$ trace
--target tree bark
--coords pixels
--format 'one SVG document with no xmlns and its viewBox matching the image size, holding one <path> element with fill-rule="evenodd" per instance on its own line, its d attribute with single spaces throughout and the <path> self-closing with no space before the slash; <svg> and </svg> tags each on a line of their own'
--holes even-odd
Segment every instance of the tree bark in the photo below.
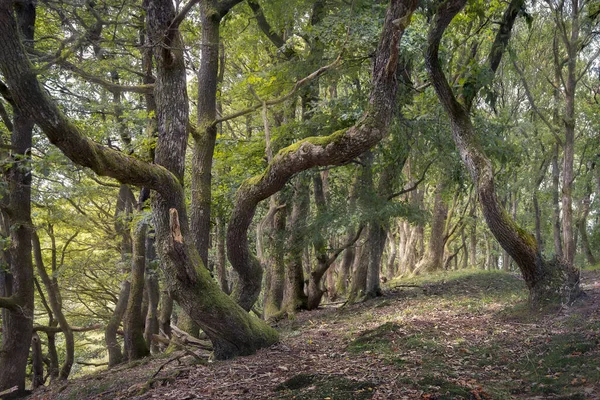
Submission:
<svg viewBox="0 0 600 400">
<path fill-rule="evenodd" d="M 346 293 L 351 272 L 351 268 L 356 254 L 356 249 L 354 245 L 349 247 L 344 251 L 341 263 L 339 267 L 339 272 L 335 288 L 336 296 L 343 295 Z M 361 184 L 359 178 L 360 174 L 354 174 L 350 188 L 348 199 L 348 214 L 350 215 L 354 214 L 356 207 L 356 203 Z M 346 242 L 356 235 L 355 228 L 350 226 L 346 235 Z"/>
<path fill-rule="evenodd" d="M 123 324 L 125 348 L 127 352 L 127 359 L 131 361 L 145 357 L 150 353 L 144 337 L 144 327 L 145 315 L 142 311 L 142 304 L 145 284 L 146 254 L 146 241 L 147 223 L 140 219 L 134 226 L 132 236 L 131 285 Z M 143 188 L 139 196 L 138 207 L 138 212 L 142 212 L 142 205 L 147 198 L 148 193 Z"/>
<path fill-rule="evenodd" d="M 386 276 L 388 280 L 392 279 L 396 276 L 397 270 L 398 247 L 396 241 L 396 237 L 391 228 L 386 232 L 388 238 L 389 248 L 388 258 L 386 266 Z"/>
<path fill-rule="evenodd" d="M 171 296 L 167 290 L 163 290 L 160 300 L 159 326 L 159 331 L 164 333 L 167 337 L 171 338 L 171 317 L 173 310 L 173 300 Z"/>
<path fill-rule="evenodd" d="M 432 84 L 440 100 L 450 119 L 453 137 L 462 159 L 475 185 L 481 207 L 488 226 L 498 241 L 518 265 L 530 292 L 530 298 L 533 303 L 542 302 L 549 298 L 561 297 L 571 301 L 580 294 L 579 277 L 570 265 L 552 264 L 543 260 L 534 237 L 519 227 L 501 206 L 496 194 L 491 162 L 479 144 L 468 113 L 469 108 L 458 102 L 451 89 L 441 68 L 438 56 L 440 42 L 446 28 L 459 11 L 464 7 L 466 0 L 449 0 L 440 5 L 428 35 L 428 46 L 426 54 L 426 64 Z M 513 24 L 523 0 L 513 0 L 505 13 L 490 54 L 501 56 L 508 42 Z M 498 65 L 491 64 L 490 69 L 494 73 Z M 465 104 L 472 105 L 472 99 L 465 99 Z M 502 34 L 505 39 L 498 42 Z"/>
<path fill-rule="evenodd" d="M 286 271 L 284 238 L 286 235 L 285 229 L 286 225 L 286 211 L 279 202 L 280 196 L 276 195 L 270 198 L 273 198 L 273 205 L 277 208 L 273 209 L 274 214 L 270 222 L 268 246 L 272 252 L 268 266 L 270 269 L 270 275 L 265 288 L 264 311 L 263 316 L 265 320 L 278 315 L 282 305 L 284 293 Z"/>
<path fill-rule="evenodd" d="M 8 270 L 0 274 L 0 307 L 2 311 L 3 336 L 0 351 L 0 392 L 18 386 L 18 393 L 24 393 L 26 368 L 32 336 L 34 301 L 34 283 L 31 240 L 32 227 L 31 214 L 31 177 L 30 156 L 34 123 L 26 108 L 14 101 L 11 140 L 11 153 L 12 165 L 6 173 L 8 188 L 8 210 L 6 214 L 8 231 L 2 233 L 10 236 L 10 247 L 8 251 Z M 5 8 L 7 13 L 12 13 L 14 4 L 19 24 L 21 37 L 31 46 L 33 45 L 36 10 L 34 1 L 24 1 L 19 3 L 7 2 L 0 7 Z M 13 37 L 18 41 L 18 33 L 13 21 Z"/>
<path fill-rule="evenodd" d="M 588 185 L 586 193 L 581 203 L 581 214 L 578 223 L 578 229 L 580 234 L 581 240 L 582 249 L 589 265 L 594 266 L 597 262 L 596 258 L 593 253 L 589 241 L 587 231 L 587 219 L 590 211 L 591 195 L 591 189 Z"/>
<path fill-rule="evenodd" d="M 151 234 L 146 236 L 146 261 L 145 286 L 148 297 L 148 309 L 145 318 L 144 331 L 143 335 L 147 346 L 152 354 L 158 354 L 158 344 L 152 341 L 152 335 L 159 334 L 158 307 L 160 300 L 160 290 L 158 276 L 158 263 L 160 263 L 157 257 L 155 249 L 153 235 Z"/>
<path fill-rule="evenodd" d="M 445 245 L 445 234 L 446 220 L 448 216 L 448 208 L 442 196 L 444 189 L 443 183 L 438 183 L 435 191 L 434 206 L 432 214 L 431 233 L 427 249 L 425 254 L 416 267 L 412 274 L 418 274 L 424 272 L 435 272 L 443 269 Z"/>
<path fill-rule="evenodd" d="M 370 225 L 369 245 L 370 249 L 369 261 L 367 275 L 365 294 L 367 298 L 374 298 L 382 295 L 380 284 L 380 275 L 383 251 L 385 247 L 386 239 L 386 231 L 379 222 L 372 222 Z"/>
<path fill-rule="evenodd" d="M 356 125 L 347 130 L 342 130 L 326 137 L 315 137 L 307 138 L 278 152 L 263 174 L 245 181 L 238 190 L 234 209 L 228 227 L 228 257 L 239 278 L 232 295 L 245 309 L 250 309 L 258 297 L 260 290 L 263 270 L 259 262 L 249 251 L 247 232 L 259 202 L 280 190 L 290 178 L 299 172 L 316 166 L 337 165 L 352 159 L 370 148 L 387 135 L 394 109 L 397 85 L 395 73 L 398 59 L 398 44 L 414 10 L 417 2 L 413 0 L 392 0 L 388 9 L 381 37 L 381 41 L 376 54 L 373 72 L 373 89 L 367 110 Z"/>
<path fill-rule="evenodd" d="M 131 286 L 129 280 L 123 280 L 120 286 L 120 290 L 117 304 L 116 304 L 111 317 L 105 328 L 105 342 L 107 347 L 109 359 L 108 363 L 108 367 L 111 368 L 119 364 L 123 361 L 123 354 L 121 350 L 121 346 L 117 339 L 117 332 L 124 316 L 126 310 Z"/>
<path fill-rule="evenodd" d="M 359 247 L 358 247 L 356 252 L 352 270 L 352 277 L 348 294 L 348 302 L 352 303 L 361 301 L 365 295 L 369 262 L 370 254 L 370 250 L 369 248 L 371 244 L 368 241 L 370 236 L 369 232 L 372 228 L 370 225 L 363 233 L 365 238 Z"/>
<path fill-rule="evenodd" d="M 24 391 L 26 367 L 32 335 L 34 299 L 34 283 L 31 240 L 32 227 L 30 202 L 31 196 L 31 175 L 28 162 L 30 155 L 33 124 L 30 118 L 22 112 L 20 108 L 13 108 L 14 118 L 11 142 L 14 163 L 8 173 L 10 219 L 9 217 L 10 235 L 10 260 L 9 271 L 4 276 L 0 301 L 0 308 L 5 308 L 3 315 L 3 338 L 0 350 L 0 391 L 17 386 L 20 392 Z"/>
<path fill-rule="evenodd" d="M 120 239 L 121 264 L 119 273 L 128 274 L 128 268 L 125 266 L 131 266 L 131 257 L 132 249 L 131 236 L 129 226 L 135 198 L 130 188 L 126 185 L 121 185 L 119 191 L 117 202 L 115 220 L 115 230 Z M 109 357 L 108 364 L 108 369 L 120 364 L 123 360 L 123 354 L 121 350 L 121 346 L 117 339 L 117 332 L 125 314 L 131 285 L 129 279 L 124 279 L 121 283 L 117 302 L 112 315 L 106 326 L 104 334 Z"/>
<path fill-rule="evenodd" d="M 230 289 L 227 271 L 226 244 L 225 245 L 226 235 L 226 222 L 223 217 L 219 216 L 217 219 L 217 266 L 216 270 L 218 283 L 221 289 L 224 293 L 228 294 L 230 293 Z"/>
<path fill-rule="evenodd" d="M 305 241 L 306 229 L 306 221 L 309 210 L 309 192 L 308 185 L 303 176 L 298 176 L 296 180 L 291 214 L 288 221 L 287 232 L 289 232 L 289 238 L 286 244 L 286 264 L 285 276 L 286 280 L 285 285 L 283 302 L 281 311 L 293 316 L 298 309 L 307 309 L 307 297 L 304 291 L 304 282 L 303 253 Z"/>
<path fill-rule="evenodd" d="M 559 144 L 555 143 L 552 161 L 552 194 L 553 216 L 552 224 L 553 226 L 553 235 L 555 255 L 557 259 L 563 259 L 563 252 L 561 232 L 560 207 L 559 200 L 559 191 L 560 173 L 558 165 L 559 149 Z"/>
<path fill-rule="evenodd" d="M 570 13 L 571 21 L 571 30 L 569 39 L 563 38 L 567 53 L 567 77 L 564 83 L 565 111 L 563 120 L 565 129 L 565 139 L 563 143 L 562 200 L 562 229 L 564 249 L 564 262 L 572 268 L 575 255 L 575 247 L 573 223 L 573 217 L 572 196 L 574 176 L 575 130 L 576 123 L 575 104 L 575 100 L 577 80 L 576 74 L 578 49 L 580 45 L 579 40 L 579 0 L 572 0 Z"/>
<path fill-rule="evenodd" d="M 211 0 L 200 0 L 200 14 L 202 37 L 200 48 L 200 65 L 198 73 L 197 114 L 198 131 L 193 136 L 194 142 L 192 164 L 190 227 L 193 239 L 204 265 L 208 266 L 208 251 L 210 243 L 212 189 L 211 191 L 212 174 L 212 164 L 218 127 L 214 122 L 217 116 L 217 96 L 219 77 L 220 22 L 233 6 L 241 2 L 242 0 L 225 1 Z"/>
<path fill-rule="evenodd" d="M 40 337 L 37 333 L 33 333 L 32 338 L 31 348 L 32 370 L 32 389 L 34 390 L 39 387 L 44 385 L 44 367 L 43 356 Z"/>
</svg>

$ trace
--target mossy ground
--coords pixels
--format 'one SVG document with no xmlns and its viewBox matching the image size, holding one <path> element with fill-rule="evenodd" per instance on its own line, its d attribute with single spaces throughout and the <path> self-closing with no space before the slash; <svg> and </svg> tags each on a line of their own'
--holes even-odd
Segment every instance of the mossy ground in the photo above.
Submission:
<svg viewBox="0 0 600 400">
<path fill-rule="evenodd" d="M 331 400 L 363 400 L 370 399 L 374 393 L 375 384 L 371 382 L 352 380 L 343 377 L 317 374 L 302 373 L 292 377 L 279 385 L 274 389 L 281 394 L 275 397 L 283 399 L 312 400 L 330 399 Z"/>
</svg>

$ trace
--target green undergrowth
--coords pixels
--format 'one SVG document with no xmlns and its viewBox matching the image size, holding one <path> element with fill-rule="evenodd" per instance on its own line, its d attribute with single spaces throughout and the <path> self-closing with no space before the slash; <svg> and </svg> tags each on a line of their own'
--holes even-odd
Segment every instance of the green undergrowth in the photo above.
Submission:
<svg viewBox="0 0 600 400">
<path fill-rule="evenodd" d="M 370 382 L 353 380 L 338 376 L 334 376 L 321 374 L 309 374 L 303 373 L 294 376 L 276 387 L 275 390 L 278 394 L 277 398 L 282 399 L 315 400 L 319 399 L 342 400 L 350 399 L 357 400 L 364 400 L 369 399 L 373 396 L 375 384 Z"/>
<path fill-rule="evenodd" d="M 525 377 L 531 384 L 532 392 L 548 395 L 563 395 L 566 391 L 572 396 L 584 396 L 586 387 L 600 382 L 600 341 L 597 332 L 579 329 L 579 332 L 572 332 L 557 334 L 550 337 L 543 343 L 534 347 L 533 356 L 530 363 L 525 364 Z"/>
<path fill-rule="evenodd" d="M 590 271 L 596 271 L 600 270 L 600 262 L 599 264 L 589 265 L 582 268 L 583 270 Z"/>
</svg>

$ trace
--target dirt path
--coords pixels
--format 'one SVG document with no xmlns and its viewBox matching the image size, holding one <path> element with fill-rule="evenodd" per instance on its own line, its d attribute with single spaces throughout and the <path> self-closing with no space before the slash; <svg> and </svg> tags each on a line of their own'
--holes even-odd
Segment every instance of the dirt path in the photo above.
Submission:
<svg viewBox="0 0 600 400">
<path fill-rule="evenodd" d="M 159 379 L 179 372 L 177 378 L 157 381 L 152 389 L 140 395 L 144 385 L 166 359 L 152 361 L 144 366 L 103 373 L 72 382 L 60 392 L 38 393 L 34 399 L 132 398 L 139 399 L 366 399 L 518 399 L 530 398 L 600 399 L 600 272 L 587 270 L 582 277 L 588 297 L 572 307 L 564 307 L 545 315 L 533 313 L 523 304 L 526 294 L 522 281 L 514 275 L 468 271 L 441 275 L 430 281 L 409 282 L 420 286 L 387 291 L 384 297 L 359 305 L 301 313 L 296 318 L 281 325 L 282 339 L 280 343 L 253 356 L 201 366 L 186 367 L 172 363 L 159 374 Z"/>
</svg>

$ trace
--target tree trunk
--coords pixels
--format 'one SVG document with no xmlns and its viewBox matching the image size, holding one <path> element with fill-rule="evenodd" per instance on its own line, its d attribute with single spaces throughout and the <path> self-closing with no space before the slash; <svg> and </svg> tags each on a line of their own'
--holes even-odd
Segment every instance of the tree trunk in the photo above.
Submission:
<svg viewBox="0 0 600 400">
<path fill-rule="evenodd" d="M 146 273 L 145 286 L 148 297 L 148 309 L 146 315 L 146 320 L 144 326 L 144 337 L 147 346 L 153 355 L 158 353 L 158 344 L 152 341 L 152 335 L 159 333 L 158 309 L 160 298 L 160 290 L 158 278 L 158 265 L 160 261 L 157 258 L 154 245 L 154 240 L 152 235 L 147 235 L 146 242 Z"/>
<path fill-rule="evenodd" d="M 46 331 L 47 339 L 47 348 L 48 350 L 47 357 L 44 361 L 48 369 L 48 375 L 51 379 L 51 383 L 58 378 L 59 372 L 59 367 L 58 354 L 56 349 L 55 332 L 50 330 Z M 48 326 L 54 328 L 58 327 L 58 322 L 55 318 L 51 308 L 46 299 L 46 298 L 38 281 L 34 280 L 35 285 L 41 301 L 48 315 Z"/>
<path fill-rule="evenodd" d="M 590 211 L 591 195 L 591 189 L 588 185 L 586 194 L 583 199 L 581 203 L 581 215 L 578 222 L 578 229 L 580 234 L 581 240 L 582 249 L 586 257 L 588 263 L 592 266 L 596 265 L 597 261 L 594 255 L 590 246 L 587 231 L 587 219 Z"/>
<path fill-rule="evenodd" d="M 285 235 L 286 215 L 285 209 L 279 209 L 279 211 L 275 211 L 269 225 L 271 225 L 269 235 L 268 246 L 271 250 L 270 262 L 267 264 L 270 269 L 270 277 L 265 288 L 264 311 L 264 319 L 266 320 L 278 314 L 281 308 L 284 294 L 286 267 L 284 260 L 285 254 L 283 239 Z M 278 199 L 280 197 L 275 195 L 274 203 L 278 209 L 280 207 Z"/>
<path fill-rule="evenodd" d="M 183 188 L 179 185 L 170 190 L 157 193 L 152 200 L 157 251 L 167 272 L 165 276 L 167 285 L 174 298 L 191 318 L 198 323 L 212 341 L 215 358 L 221 359 L 239 355 L 252 354 L 259 348 L 274 344 L 278 337 L 275 331 L 237 306 L 213 281 L 208 271 L 204 266 L 195 246 L 191 246 L 186 215 Z M 155 93 L 157 102 L 159 137 L 156 149 L 156 163 L 165 167 L 181 182 L 183 177 L 188 120 L 188 102 L 186 92 L 184 56 L 182 51 L 183 45 L 179 32 L 173 29 L 174 7 L 172 2 L 165 0 L 151 0 L 149 8 L 149 31 L 156 44 L 161 43 L 167 36 L 171 42 L 166 46 L 156 46 L 154 50 L 157 63 L 157 80 Z"/>
<path fill-rule="evenodd" d="M 476 202 L 473 202 L 472 209 L 471 207 L 470 214 L 471 227 L 470 232 L 470 239 L 469 243 L 470 249 L 469 253 L 470 257 L 470 264 L 471 268 L 477 268 L 477 209 Z"/>
<path fill-rule="evenodd" d="M 417 2 L 413 0 L 392 0 L 388 9 L 381 36 L 381 41 L 376 53 L 373 72 L 373 88 L 367 109 L 357 124 L 349 129 L 339 131 L 327 137 L 315 137 L 307 138 L 279 151 L 262 175 L 244 181 L 236 193 L 236 202 L 228 228 L 228 255 L 233 268 L 238 274 L 239 278 L 233 292 L 234 298 L 246 309 L 251 308 L 259 295 L 262 279 L 262 267 L 256 258 L 250 254 L 247 233 L 258 203 L 281 189 L 290 178 L 300 172 L 315 166 L 336 165 L 349 161 L 373 146 L 387 135 L 395 104 L 397 84 L 395 75 L 398 57 L 398 44 L 414 10 Z M 326 69 L 320 69 L 315 75 L 322 73 Z"/>
<path fill-rule="evenodd" d="M 338 296 L 346 293 L 348 286 L 349 279 L 356 252 L 355 246 L 350 246 L 344 251 L 341 263 L 339 267 L 339 272 L 336 284 L 336 288 L 335 291 Z M 359 177 L 362 174 L 354 174 L 350 188 L 348 199 L 348 214 L 353 215 L 356 209 L 356 203 L 361 184 Z M 346 235 L 346 242 L 356 235 L 354 227 L 350 226 Z"/>
<path fill-rule="evenodd" d="M 558 165 L 559 144 L 557 142 L 554 147 L 554 152 L 552 160 L 552 193 L 553 215 L 553 235 L 555 255 L 557 259 L 563 259 L 563 253 L 561 233 L 560 211 L 559 196 L 559 191 L 560 173 Z"/>
<path fill-rule="evenodd" d="M 127 280 L 122 280 L 121 285 L 117 304 L 116 304 L 111 317 L 105 328 L 105 342 L 107 347 L 109 359 L 108 364 L 109 369 L 123 362 L 123 356 L 120 345 L 117 339 L 117 332 L 126 310 L 130 291 L 131 283 Z"/>
<path fill-rule="evenodd" d="M 563 38 L 567 53 L 567 74 L 566 81 L 563 81 L 564 86 L 565 112 L 563 120 L 565 129 L 565 139 L 563 143 L 562 200 L 562 227 L 564 250 L 564 261 L 569 267 L 573 266 L 576 248 L 575 248 L 573 222 L 572 193 L 573 189 L 574 173 L 575 133 L 576 120 L 575 107 L 575 100 L 577 80 L 577 65 L 579 42 L 579 0 L 572 0 L 570 13 L 571 21 L 571 30 L 569 39 Z"/>
<path fill-rule="evenodd" d="M 121 273 L 128 274 L 128 270 L 127 266 L 131 266 L 131 256 L 132 250 L 131 235 L 129 226 L 135 198 L 130 188 L 126 185 L 121 185 L 117 202 L 115 220 L 115 230 L 117 234 L 121 239 L 119 247 L 120 247 L 121 259 L 120 265 Z M 125 313 L 128 301 L 131 284 L 128 279 L 124 279 L 121 283 L 118 299 L 112 315 L 105 328 L 105 341 L 109 356 L 108 365 L 108 369 L 120 364 L 123 360 L 123 354 L 121 350 L 121 346 L 117 339 L 117 332 Z"/>
<path fill-rule="evenodd" d="M 171 338 L 171 317 L 173 310 L 173 300 L 171 296 L 167 290 L 163 290 L 160 300 L 159 328 L 159 331 L 164 333 L 167 337 Z"/>
<path fill-rule="evenodd" d="M 22 160 L 29 160 L 31 145 L 31 133 L 34 125 L 31 120 L 15 108 L 11 143 L 13 160 L 16 160 L 8 172 L 10 218 L 9 223 L 10 228 L 9 271 L 4 273 L 3 288 L 0 299 L 0 307 L 4 308 L 3 317 L 3 338 L 0 353 L 0 392 L 16 385 L 21 393 L 25 387 L 26 365 L 32 336 L 34 297 L 34 287 L 33 268 L 31 252 L 31 229 L 32 225 L 30 208 L 31 188 L 31 175 L 28 161 L 24 164 Z"/>
<path fill-rule="evenodd" d="M 190 226 L 194 241 L 204 265 L 207 266 L 210 231 L 212 163 L 217 133 L 217 125 L 211 123 L 216 119 L 216 111 L 217 85 L 219 69 L 219 44 L 220 36 L 219 29 L 221 18 L 214 7 L 216 1 L 202 0 L 200 8 L 202 35 L 202 42 L 200 46 L 200 65 L 198 74 L 197 113 L 198 132 L 193 136 L 194 142 L 192 164 Z"/>
<path fill-rule="evenodd" d="M 443 269 L 445 245 L 444 234 L 448 212 L 448 208 L 442 196 L 444 189 L 444 185 L 439 183 L 436 188 L 435 192 L 434 209 L 433 207 L 430 239 L 426 253 L 414 270 L 412 274 L 418 274 L 424 272 L 435 272 Z"/>
<path fill-rule="evenodd" d="M 133 235 L 133 246 L 130 291 L 123 324 L 125 349 L 127 350 L 127 359 L 131 361 L 145 357 L 150 353 L 144 337 L 144 324 L 145 316 L 142 312 L 142 304 L 144 287 L 145 281 L 144 276 L 146 265 L 146 238 L 147 224 L 141 220 L 135 225 Z M 143 196 L 140 194 L 140 203 L 143 202 Z"/>
<path fill-rule="evenodd" d="M 457 101 L 442 71 L 438 57 L 439 46 L 443 33 L 456 14 L 464 7 L 466 0 L 448 0 L 439 7 L 428 36 L 428 48 L 426 54 L 426 64 L 432 84 L 440 100 L 450 119 L 453 137 L 462 159 L 470 174 L 478 195 L 483 214 L 492 233 L 517 264 L 530 291 L 530 300 L 535 303 L 559 296 L 569 301 L 580 295 L 579 276 L 571 265 L 552 264 L 543 260 L 534 237 L 519 227 L 501 206 L 496 195 L 492 165 L 479 144 L 468 113 L 473 98 L 464 100 L 467 107 Z M 495 72 L 500 61 L 497 57 L 501 57 L 510 37 L 512 27 L 523 1 L 513 0 L 504 15 L 497 37 L 491 50 L 491 71 Z"/>
<path fill-rule="evenodd" d="M 370 226 L 365 231 L 365 239 L 361 245 L 357 249 L 353 265 L 353 271 L 348 297 L 348 302 L 353 303 L 358 302 L 364 299 L 366 289 L 368 269 L 369 268 L 370 250 L 371 245 L 368 241 L 370 236 L 369 231 L 373 228 Z"/>
<path fill-rule="evenodd" d="M 40 337 L 37 333 L 33 333 L 32 338 L 31 348 L 32 370 L 32 389 L 34 390 L 39 387 L 44 385 L 44 367 L 43 356 Z"/>
<path fill-rule="evenodd" d="M 396 242 L 396 238 L 391 228 L 386 232 L 388 240 L 389 245 L 389 249 L 388 258 L 386 266 L 386 276 L 388 280 L 393 279 L 396 275 L 397 267 L 398 247 Z"/>
<path fill-rule="evenodd" d="M 380 274 L 382 262 L 381 261 L 387 237 L 385 229 L 377 222 L 372 222 L 370 225 L 370 235 L 369 242 L 370 252 L 366 284 L 366 289 L 365 294 L 367 298 L 374 298 L 382 295 L 380 284 Z"/>
<path fill-rule="evenodd" d="M 18 393 L 24 393 L 27 362 L 32 336 L 34 301 L 34 283 L 31 236 L 32 231 L 31 210 L 31 187 L 30 154 L 32 146 L 32 134 L 34 123 L 23 106 L 13 103 L 13 128 L 11 136 L 11 153 L 12 165 L 5 173 L 8 186 L 8 213 L 2 217 L 8 217 L 5 224 L 8 229 L 2 234 L 10 237 L 10 248 L 7 253 L 9 262 L 7 270 L 0 273 L 0 309 L 2 309 L 2 324 L 3 330 L 0 356 L 0 392 L 18 386 Z M 33 44 L 36 10 L 34 1 L 25 1 L 17 3 L 6 2 L 0 11 L 10 14 L 14 39 L 18 42 L 18 36 L 12 15 L 14 5 L 22 36 L 28 43 Z"/>
<path fill-rule="evenodd" d="M 296 181 L 291 214 L 288 223 L 287 230 L 289 233 L 289 238 L 286 245 L 286 269 L 285 273 L 286 281 L 282 310 L 290 315 L 294 314 L 298 310 L 307 308 L 307 297 L 304 291 L 304 284 L 303 255 L 306 225 L 306 220 L 309 210 L 308 186 L 302 176 L 299 176 Z"/>
<path fill-rule="evenodd" d="M 200 47 L 200 65 L 198 73 L 197 112 L 198 131 L 193 134 L 193 148 L 191 190 L 190 227 L 194 243 L 205 266 L 211 268 L 208 263 L 208 251 L 210 243 L 212 189 L 211 191 L 212 174 L 212 164 L 218 127 L 214 122 L 217 116 L 217 95 L 219 80 L 219 63 L 220 35 L 220 23 L 231 8 L 243 0 L 224 1 L 212 0 L 200 0 L 200 16 L 202 36 L 202 41 Z"/>
<path fill-rule="evenodd" d="M 321 280 L 333 263 L 333 259 L 330 263 L 327 243 L 321 232 L 317 232 L 313 241 L 313 246 L 317 263 L 315 267 L 311 269 L 308 275 L 308 286 L 307 288 L 308 296 L 307 309 L 312 310 L 318 308 L 324 293 Z M 313 173 L 313 191 L 315 204 L 317 211 L 315 217 L 317 220 L 324 217 L 327 210 L 327 202 L 323 186 L 323 181 L 320 172 Z"/>
<path fill-rule="evenodd" d="M 220 216 L 217 219 L 217 266 L 216 270 L 217 276 L 217 280 L 221 289 L 224 293 L 229 294 L 230 290 L 227 271 L 226 244 L 225 243 L 226 236 L 226 232 L 225 219 Z"/>
</svg>

